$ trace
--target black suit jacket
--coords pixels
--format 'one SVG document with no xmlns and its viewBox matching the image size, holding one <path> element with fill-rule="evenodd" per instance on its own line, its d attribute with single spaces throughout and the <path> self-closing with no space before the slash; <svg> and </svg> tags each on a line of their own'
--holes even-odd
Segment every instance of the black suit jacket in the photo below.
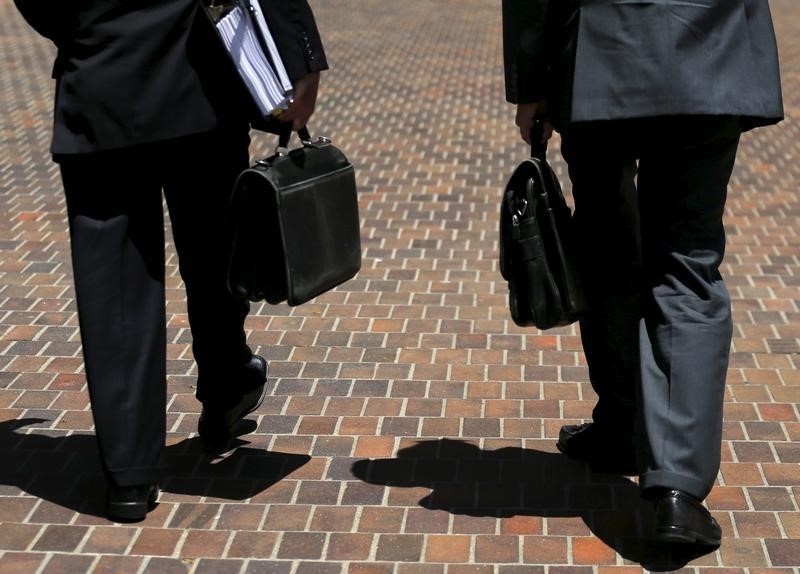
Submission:
<svg viewBox="0 0 800 574">
<path fill-rule="evenodd" d="M 52 152 L 57 155 L 95 152 L 169 139 L 212 130 L 227 122 L 246 121 L 252 117 L 254 109 L 198 0 L 15 0 L 16 5 L 27 21 L 40 33 L 54 41 L 59 50 L 53 72 L 57 81 Z M 327 63 L 316 25 L 307 0 L 281 0 L 264 3 L 265 12 L 291 78 L 296 80 L 310 72 L 326 69 Z"/>
<path fill-rule="evenodd" d="M 507 99 L 513 103 L 529 103 L 548 96 L 552 101 L 556 124 L 670 115 L 734 115 L 746 117 L 753 125 L 777 122 L 783 115 L 778 57 L 768 0 L 503 0 L 504 49 Z"/>
</svg>

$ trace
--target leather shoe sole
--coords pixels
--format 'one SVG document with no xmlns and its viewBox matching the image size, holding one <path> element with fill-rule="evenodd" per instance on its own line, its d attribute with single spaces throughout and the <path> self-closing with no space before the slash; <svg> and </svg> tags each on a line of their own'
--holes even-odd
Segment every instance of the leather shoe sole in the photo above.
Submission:
<svg viewBox="0 0 800 574">
<path fill-rule="evenodd" d="M 148 512 L 155 507 L 160 488 L 156 485 L 141 485 L 137 486 L 110 487 L 107 500 L 107 514 L 109 518 L 116 521 L 131 522 L 144 520 Z"/>
<path fill-rule="evenodd" d="M 721 528 L 705 507 L 695 498 L 677 489 L 671 489 L 656 498 L 656 518 L 655 535 L 657 539 L 663 542 L 712 546 L 719 546 L 721 542 Z"/>
</svg>

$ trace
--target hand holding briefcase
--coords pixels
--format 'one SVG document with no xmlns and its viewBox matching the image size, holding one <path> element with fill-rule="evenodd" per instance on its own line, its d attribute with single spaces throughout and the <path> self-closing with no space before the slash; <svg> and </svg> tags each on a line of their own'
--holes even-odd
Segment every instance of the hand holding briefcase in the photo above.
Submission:
<svg viewBox="0 0 800 574">
<path fill-rule="evenodd" d="M 262 160 L 240 174 L 233 191 L 230 214 L 234 237 L 228 280 L 231 292 L 254 301 L 265 300 L 273 305 L 285 301 L 292 306 L 301 304 L 353 277 L 359 271 L 361 264 L 360 228 L 354 167 L 345 155 L 326 138 L 312 140 L 306 127 L 299 131 L 302 147 L 289 151 L 288 147 L 291 131 L 288 123 L 275 154 Z"/>
<path fill-rule="evenodd" d="M 509 307 L 513 321 L 520 326 L 533 326 L 543 329 L 567 325 L 577 320 L 587 306 L 574 263 L 574 248 L 571 212 L 564 198 L 558 179 L 546 159 L 546 144 L 538 144 L 542 139 L 542 126 L 537 124 L 532 134 L 532 155 L 516 168 L 505 189 L 501 205 L 500 234 L 500 270 L 509 287 Z"/>
</svg>

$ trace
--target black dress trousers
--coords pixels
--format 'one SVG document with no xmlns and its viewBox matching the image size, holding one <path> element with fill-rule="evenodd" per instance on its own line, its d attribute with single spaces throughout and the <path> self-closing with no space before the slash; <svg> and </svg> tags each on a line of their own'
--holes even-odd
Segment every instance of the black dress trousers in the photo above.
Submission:
<svg viewBox="0 0 800 574">
<path fill-rule="evenodd" d="M 185 284 L 194 355 L 198 368 L 197 397 L 201 402 L 223 404 L 237 400 L 237 378 L 252 355 L 245 342 L 244 323 L 250 305 L 231 296 L 226 289 L 227 252 L 231 241 L 224 217 L 236 175 L 248 165 L 249 136 L 247 123 L 236 127 L 117 150 L 58 156 L 65 190 L 72 246 L 73 269 L 87 378 L 102 462 L 110 483 L 120 486 L 155 483 L 161 475 L 165 435 L 166 367 L 164 196 L 167 204 L 182 278 Z"/>
<path fill-rule="evenodd" d="M 582 268 L 592 309 L 580 325 L 592 384 L 599 398 L 593 416 L 594 422 L 622 436 L 636 434 L 641 460 L 640 486 L 645 490 L 659 487 L 678 488 L 703 500 L 711 489 L 719 471 L 724 392 L 732 332 L 730 299 L 719 271 L 725 248 L 723 212 L 741 131 L 740 119 L 728 116 L 681 116 L 575 124 L 563 132 L 562 150 L 572 179 Z"/>
</svg>

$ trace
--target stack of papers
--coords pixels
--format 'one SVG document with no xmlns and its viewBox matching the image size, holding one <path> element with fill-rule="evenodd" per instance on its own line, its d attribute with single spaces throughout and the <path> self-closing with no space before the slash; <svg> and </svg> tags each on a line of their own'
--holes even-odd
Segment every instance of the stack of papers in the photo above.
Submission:
<svg viewBox="0 0 800 574">
<path fill-rule="evenodd" d="M 230 55 L 244 83 L 263 116 L 267 117 L 287 108 L 292 96 L 292 86 L 272 35 L 257 0 L 234 0 L 222 6 L 211 6 L 209 11 L 218 33 Z"/>
</svg>

